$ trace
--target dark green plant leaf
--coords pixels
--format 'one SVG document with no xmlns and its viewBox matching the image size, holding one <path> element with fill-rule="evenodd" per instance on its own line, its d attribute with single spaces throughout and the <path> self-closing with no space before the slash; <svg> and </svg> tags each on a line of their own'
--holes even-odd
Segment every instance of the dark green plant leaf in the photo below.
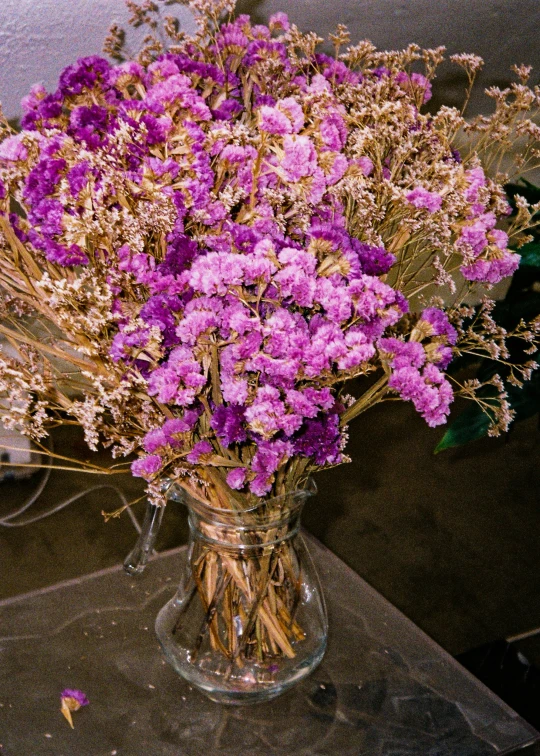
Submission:
<svg viewBox="0 0 540 756">
<path fill-rule="evenodd" d="M 481 438 L 487 434 L 492 418 L 488 413 L 483 411 L 478 404 L 474 403 L 458 416 L 448 427 L 444 435 L 437 445 L 434 451 L 436 454 L 447 449 L 461 446 L 467 443 Z"/>
<path fill-rule="evenodd" d="M 489 411 L 484 411 L 477 403 L 473 403 L 449 425 L 443 437 L 435 448 L 435 453 L 451 448 L 457 447 L 486 436 L 494 414 Z M 522 421 L 540 411 L 540 372 L 535 372 L 530 380 L 521 387 L 507 385 L 508 399 L 510 404 L 515 413 L 514 422 Z M 496 406 L 495 387 L 487 386 L 478 393 L 486 403 Z M 493 370 L 493 374 L 498 371 Z"/>
<path fill-rule="evenodd" d="M 540 267 L 540 242 L 536 241 L 533 241 L 516 250 L 521 257 L 520 267 L 528 266 L 531 267 Z"/>
</svg>

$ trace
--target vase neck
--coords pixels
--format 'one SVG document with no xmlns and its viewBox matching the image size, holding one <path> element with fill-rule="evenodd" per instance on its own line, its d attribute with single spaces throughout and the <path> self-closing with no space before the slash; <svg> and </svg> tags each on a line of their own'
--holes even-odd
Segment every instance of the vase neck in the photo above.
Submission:
<svg viewBox="0 0 540 756">
<path fill-rule="evenodd" d="M 167 496 L 170 500 L 180 502 L 186 505 L 190 514 L 190 518 L 196 521 L 203 521 L 211 525 L 229 527 L 263 530 L 286 526 L 288 522 L 299 517 L 307 499 L 316 493 L 316 487 L 312 479 L 308 479 L 305 487 L 291 491 L 280 496 L 264 499 L 257 499 L 254 504 L 246 508 L 242 508 L 237 500 L 231 495 L 224 506 L 215 506 L 209 502 L 196 497 L 190 492 L 177 483 L 173 482 L 167 492 Z"/>
<path fill-rule="evenodd" d="M 196 497 L 175 483 L 172 488 L 172 499 L 183 503 L 188 507 L 191 540 L 207 543 L 209 547 L 255 554 L 262 548 L 267 549 L 294 537 L 299 530 L 301 513 L 306 500 L 317 491 L 314 485 L 310 480 L 305 488 L 295 490 L 278 497 L 257 500 L 254 505 L 244 509 L 240 508 L 237 500 L 231 497 L 228 502 L 229 506 L 216 507 Z"/>
</svg>

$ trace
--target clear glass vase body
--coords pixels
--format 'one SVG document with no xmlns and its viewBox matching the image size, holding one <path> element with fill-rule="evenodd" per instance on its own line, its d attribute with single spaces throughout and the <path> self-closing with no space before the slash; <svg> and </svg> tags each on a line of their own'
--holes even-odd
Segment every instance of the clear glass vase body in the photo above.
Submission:
<svg viewBox="0 0 540 756">
<path fill-rule="evenodd" d="M 190 539 L 182 570 L 180 585 L 176 595 L 161 609 L 156 622 L 156 632 L 167 659 L 178 673 L 216 702 L 234 704 L 256 703 L 274 698 L 308 675 L 321 662 L 326 646 L 328 625 L 325 607 L 316 571 L 299 530 L 302 505 L 315 488 L 313 487 L 261 502 L 251 510 L 218 509 L 184 494 L 189 513 Z"/>
</svg>

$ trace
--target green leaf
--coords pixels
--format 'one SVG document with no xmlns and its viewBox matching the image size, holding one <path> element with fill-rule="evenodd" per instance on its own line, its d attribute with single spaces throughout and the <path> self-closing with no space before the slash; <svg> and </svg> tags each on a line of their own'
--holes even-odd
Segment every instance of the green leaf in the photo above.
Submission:
<svg viewBox="0 0 540 756">
<path fill-rule="evenodd" d="M 477 403 L 473 403 L 449 425 L 443 437 L 437 445 L 434 451 L 438 453 L 446 449 L 457 447 L 486 436 L 492 420 L 493 414 L 490 410 L 484 411 Z M 540 372 L 536 371 L 530 381 L 524 383 L 522 387 L 507 385 L 508 400 L 515 413 L 514 423 L 524 420 L 540 411 Z M 494 406 L 498 403 L 497 398 L 493 396 L 495 389 L 491 386 L 487 386 L 478 393 L 485 402 Z"/>
<path fill-rule="evenodd" d="M 489 428 L 492 422 L 492 414 L 483 411 L 477 403 L 474 403 L 458 416 L 454 422 L 449 425 L 444 435 L 435 448 L 434 452 L 437 453 L 447 449 L 457 447 L 486 436 Z"/>
<path fill-rule="evenodd" d="M 531 267 L 540 267 L 540 242 L 533 241 L 516 250 L 521 256 L 520 267 L 528 266 Z"/>
</svg>

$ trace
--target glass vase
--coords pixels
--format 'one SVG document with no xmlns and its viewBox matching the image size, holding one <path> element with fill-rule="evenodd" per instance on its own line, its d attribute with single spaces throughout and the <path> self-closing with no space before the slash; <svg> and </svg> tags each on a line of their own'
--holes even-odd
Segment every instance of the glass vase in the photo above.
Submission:
<svg viewBox="0 0 540 756">
<path fill-rule="evenodd" d="M 231 501 L 231 508 L 215 508 L 185 492 L 179 497 L 177 485 L 174 499 L 182 498 L 189 511 L 190 539 L 181 572 L 180 586 L 176 594 L 161 610 L 156 620 L 156 633 L 168 661 L 178 673 L 214 701 L 227 704 L 248 704 L 270 700 L 288 689 L 310 673 L 321 661 L 326 647 L 327 633 L 327 615 L 316 571 L 299 530 L 302 507 L 307 498 L 317 489 L 311 482 L 307 488 L 260 502 L 250 510 L 237 511 Z"/>
</svg>

